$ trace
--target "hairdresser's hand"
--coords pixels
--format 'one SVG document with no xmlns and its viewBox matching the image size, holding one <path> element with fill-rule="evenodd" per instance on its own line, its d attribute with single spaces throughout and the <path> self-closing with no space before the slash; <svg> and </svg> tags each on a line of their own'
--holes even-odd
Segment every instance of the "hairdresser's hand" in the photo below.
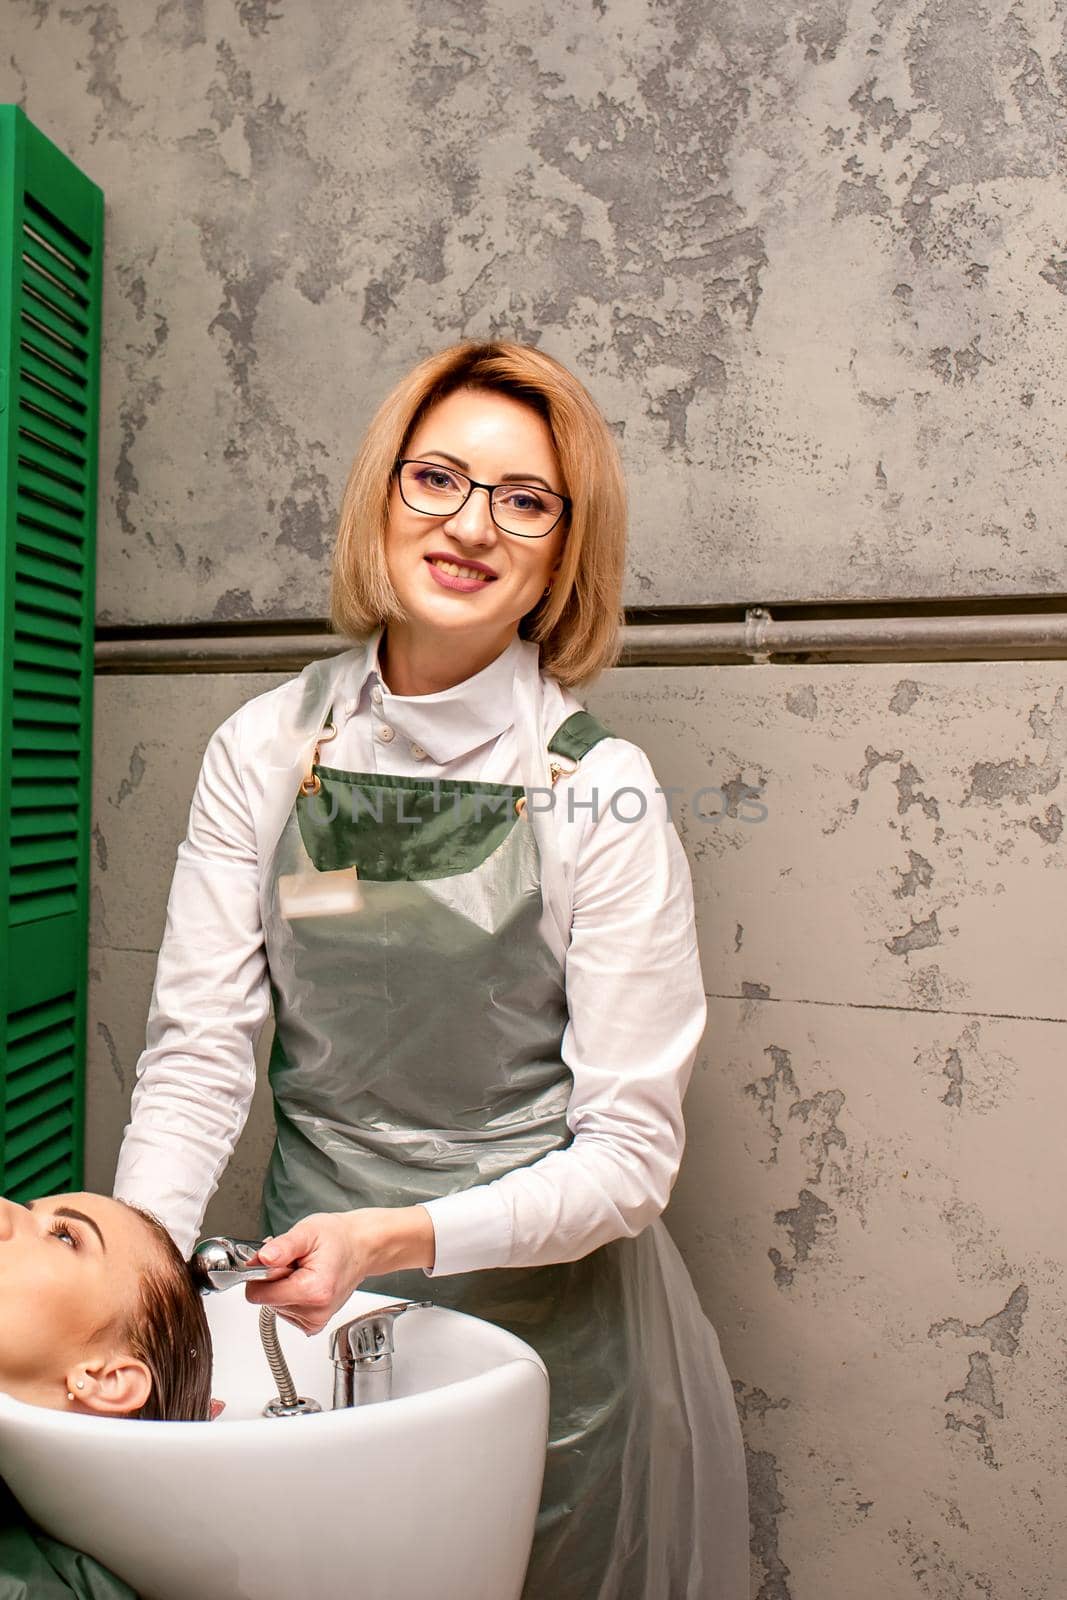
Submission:
<svg viewBox="0 0 1067 1600">
<path fill-rule="evenodd" d="M 367 1208 L 351 1212 L 310 1214 L 283 1234 L 266 1241 L 251 1264 L 293 1267 L 286 1279 L 248 1282 L 245 1291 L 249 1303 L 274 1306 L 279 1316 L 311 1335 L 320 1332 L 366 1277 L 414 1267 L 432 1268 L 436 1252 L 432 1221 L 424 1207 L 415 1205 L 407 1207 Z"/>
</svg>

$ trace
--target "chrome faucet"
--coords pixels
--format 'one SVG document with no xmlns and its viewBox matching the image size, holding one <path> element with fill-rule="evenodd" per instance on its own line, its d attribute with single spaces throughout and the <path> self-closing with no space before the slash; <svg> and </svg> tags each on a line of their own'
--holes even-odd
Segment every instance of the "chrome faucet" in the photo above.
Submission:
<svg viewBox="0 0 1067 1600">
<path fill-rule="evenodd" d="M 333 1331 L 330 1342 L 330 1354 L 335 1369 L 333 1409 L 380 1402 L 391 1398 L 394 1345 L 393 1330 L 397 1317 L 407 1311 L 430 1308 L 433 1302 L 402 1301 L 379 1307 L 361 1314 Z"/>
<path fill-rule="evenodd" d="M 330 1341 L 330 1357 L 334 1364 L 333 1409 L 380 1402 L 391 1398 L 394 1345 L 393 1330 L 396 1318 L 406 1311 L 430 1308 L 434 1302 L 399 1301 L 360 1314 L 333 1331 Z M 265 1278 L 279 1271 L 277 1267 L 248 1265 L 264 1242 L 215 1236 L 199 1242 L 190 1259 L 189 1266 L 203 1293 L 221 1292 L 243 1282 Z M 278 1385 L 278 1398 L 264 1407 L 264 1416 L 308 1415 L 322 1410 L 315 1400 L 297 1395 L 277 1337 L 275 1308 L 266 1305 L 260 1306 L 259 1329 L 264 1351 Z"/>
<path fill-rule="evenodd" d="M 190 1268 L 203 1293 L 220 1292 L 243 1282 L 262 1279 L 278 1272 L 278 1268 L 264 1264 L 253 1266 L 247 1265 L 265 1242 L 215 1236 L 199 1242 L 190 1259 Z M 277 1337 L 276 1311 L 273 1306 L 261 1305 L 259 1316 L 259 1330 L 264 1352 L 278 1386 L 278 1396 L 264 1407 L 263 1415 L 271 1417 L 309 1415 L 321 1412 L 322 1408 L 314 1398 L 298 1396 Z"/>
</svg>

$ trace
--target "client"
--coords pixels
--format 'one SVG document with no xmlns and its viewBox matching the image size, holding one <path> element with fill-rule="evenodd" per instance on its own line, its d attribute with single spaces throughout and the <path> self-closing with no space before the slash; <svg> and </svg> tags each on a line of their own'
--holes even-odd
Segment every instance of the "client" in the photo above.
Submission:
<svg viewBox="0 0 1067 1600">
<path fill-rule="evenodd" d="M 86 1414 L 146 1420 L 208 1421 L 211 1415 L 212 1344 L 201 1292 L 167 1230 L 150 1214 L 126 1203 L 93 1193 L 59 1194 L 21 1204 L 0 1198 L 0 1390 L 27 1404 Z M 66 1600 L 137 1600 L 131 1588 L 90 1558 L 52 1539 L 27 1518 L 0 1479 L 0 1597 L 4 1600 Z"/>
</svg>

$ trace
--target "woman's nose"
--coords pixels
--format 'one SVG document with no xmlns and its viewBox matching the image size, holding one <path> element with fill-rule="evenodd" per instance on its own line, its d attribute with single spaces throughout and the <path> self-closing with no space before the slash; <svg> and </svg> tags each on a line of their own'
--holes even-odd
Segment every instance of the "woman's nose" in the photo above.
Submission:
<svg viewBox="0 0 1067 1600">
<path fill-rule="evenodd" d="M 26 1209 L 15 1202 L 0 1197 L 0 1242 L 11 1238 L 18 1228 L 21 1217 L 26 1214 Z"/>
<path fill-rule="evenodd" d="M 481 543 L 492 542 L 498 533 L 490 511 L 489 490 L 476 486 L 462 507 L 446 520 L 445 527 L 460 537 Z"/>
</svg>

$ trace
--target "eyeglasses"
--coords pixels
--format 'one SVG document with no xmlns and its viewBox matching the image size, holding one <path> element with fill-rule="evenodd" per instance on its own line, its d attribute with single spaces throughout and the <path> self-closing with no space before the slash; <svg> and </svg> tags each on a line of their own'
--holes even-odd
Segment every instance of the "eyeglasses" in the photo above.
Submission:
<svg viewBox="0 0 1067 1600">
<path fill-rule="evenodd" d="M 455 514 L 466 502 L 476 487 L 487 491 L 491 516 L 496 526 L 506 533 L 527 538 L 540 538 L 549 534 L 572 503 L 569 498 L 535 485 L 511 483 L 493 485 L 479 483 L 460 471 L 437 462 L 401 458 L 395 466 L 401 497 L 409 509 L 429 515 L 448 516 Z"/>
</svg>

